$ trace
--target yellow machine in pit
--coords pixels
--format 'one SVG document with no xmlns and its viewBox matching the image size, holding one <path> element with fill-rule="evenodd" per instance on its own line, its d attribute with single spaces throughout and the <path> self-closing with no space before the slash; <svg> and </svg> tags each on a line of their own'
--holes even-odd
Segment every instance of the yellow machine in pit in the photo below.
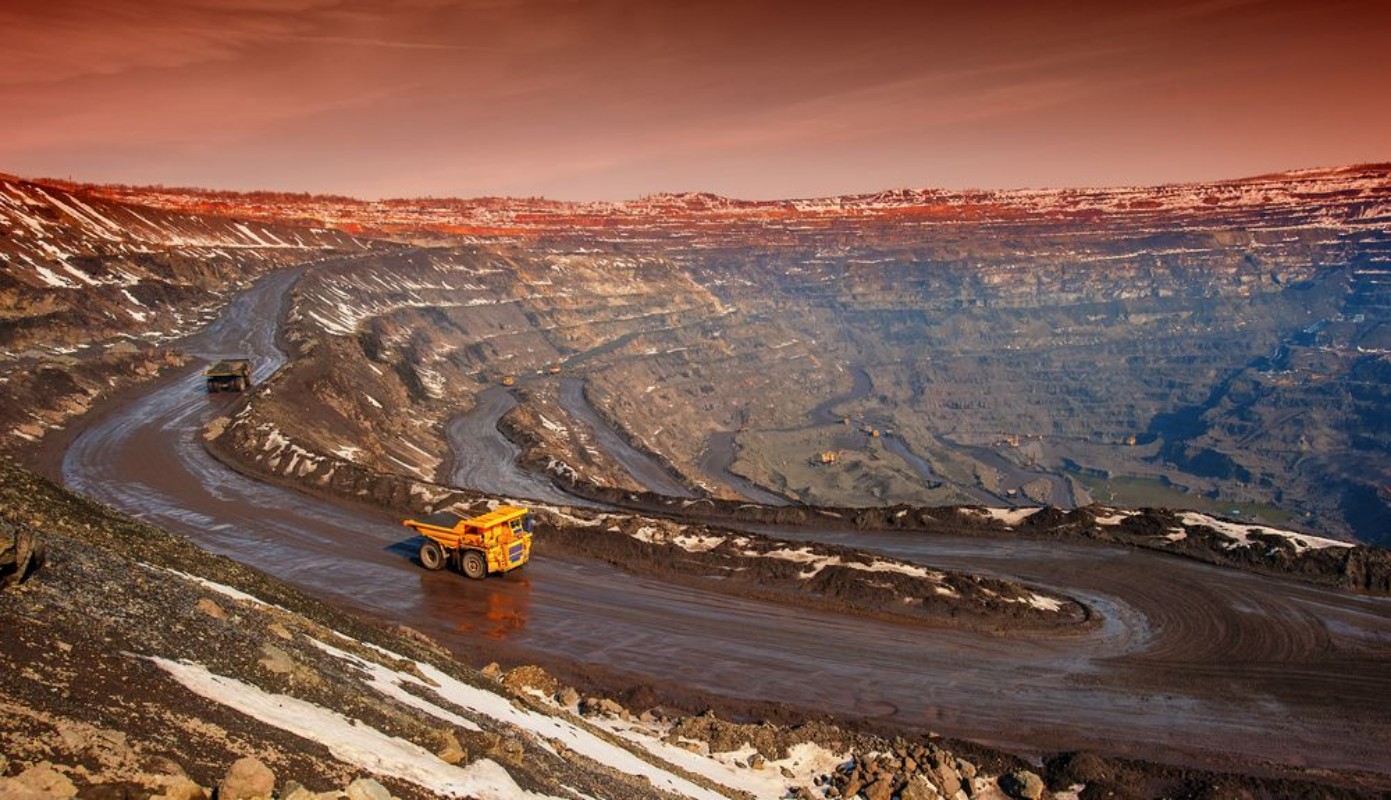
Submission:
<svg viewBox="0 0 1391 800">
<path fill-rule="evenodd" d="M 523 566 L 529 558 L 532 544 L 532 516 L 527 508 L 505 505 L 482 515 L 467 519 L 448 512 L 434 514 L 419 520 L 407 519 L 402 524 L 413 529 L 428 540 L 420 546 L 419 556 L 421 564 L 428 569 L 439 570 L 449 563 L 470 578 L 481 579 L 492 573 L 503 573 Z"/>
</svg>

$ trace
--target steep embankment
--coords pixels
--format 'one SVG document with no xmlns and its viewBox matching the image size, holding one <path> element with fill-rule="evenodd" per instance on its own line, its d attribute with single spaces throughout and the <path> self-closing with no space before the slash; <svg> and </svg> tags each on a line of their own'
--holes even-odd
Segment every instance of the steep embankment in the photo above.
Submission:
<svg viewBox="0 0 1391 800">
<path fill-rule="evenodd" d="M 199 326 L 236 290 L 270 269 L 365 248 L 365 244 L 341 232 L 163 210 L 115 202 L 78 187 L 62 187 L 0 176 L 0 450 L 20 452 L 119 387 L 147 380 L 165 369 L 187 361 L 160 345 Z"/>
</svg>

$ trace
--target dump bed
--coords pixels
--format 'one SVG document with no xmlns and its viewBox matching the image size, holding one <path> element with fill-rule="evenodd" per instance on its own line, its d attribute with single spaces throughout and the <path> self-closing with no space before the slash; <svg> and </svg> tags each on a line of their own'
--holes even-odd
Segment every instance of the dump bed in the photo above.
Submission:
<svg viewBox="0 0 1391 800">
<path fill-rule="evenodd" d="M 208 377 L 249 377 L 251 369 L 250 359 L 224 359 L 216 362 L 204 371 L 204 375 Z"/>
<path fill-rule="evenodd" d="M 452 535 L 463 531 L 464 518 L 448 512 L 439 512 L 422 518 L 418 520 L 414 519 L 406 520 L 402 524 L 413 528 L 424 535 L 428 535 L 426 531 Z"/>
</svg>

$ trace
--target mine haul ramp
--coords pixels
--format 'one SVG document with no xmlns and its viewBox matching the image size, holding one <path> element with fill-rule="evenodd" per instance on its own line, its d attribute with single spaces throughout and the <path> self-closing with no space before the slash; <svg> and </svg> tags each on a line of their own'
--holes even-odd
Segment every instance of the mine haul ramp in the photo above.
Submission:
<svg viewBox="0 0 1391 800">
<path fill-rule="evenodd" d="M 503 573 L 523 566 L 529 558 L 532 544 L 532 519 L 528 508 L 504 505 L 482 515 L 466 519 L 448 512 L 436 513 L 418 520 L 409 518 L 401 523 L 427 538 L 419 550 L 420 563 L 428 569 L 439 570 L 449 563 L 472 579 L 481 579 L 492 573 Z"/>
<path fill-rule="evenodd" d="M 220 360 L 204 370 L 207 392 L 212 393 L 227 391 L 240 392 L 252 386 L 252 371 L 250 359 L 233 358 Z"/>
</svg>

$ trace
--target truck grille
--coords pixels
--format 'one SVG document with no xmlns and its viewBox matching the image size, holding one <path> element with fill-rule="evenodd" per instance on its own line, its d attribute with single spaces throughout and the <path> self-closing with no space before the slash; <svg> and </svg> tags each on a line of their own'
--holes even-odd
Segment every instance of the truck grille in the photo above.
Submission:
<svg viewBox="0 0 1391 800">
<path fill-rule="evenodd" d="M 525 544 L 521 542 L 513 543 L 509 548 L 508 553 L 509 563 L 514 564 L 522 560 L 525 554 Z"/>
</svg>

